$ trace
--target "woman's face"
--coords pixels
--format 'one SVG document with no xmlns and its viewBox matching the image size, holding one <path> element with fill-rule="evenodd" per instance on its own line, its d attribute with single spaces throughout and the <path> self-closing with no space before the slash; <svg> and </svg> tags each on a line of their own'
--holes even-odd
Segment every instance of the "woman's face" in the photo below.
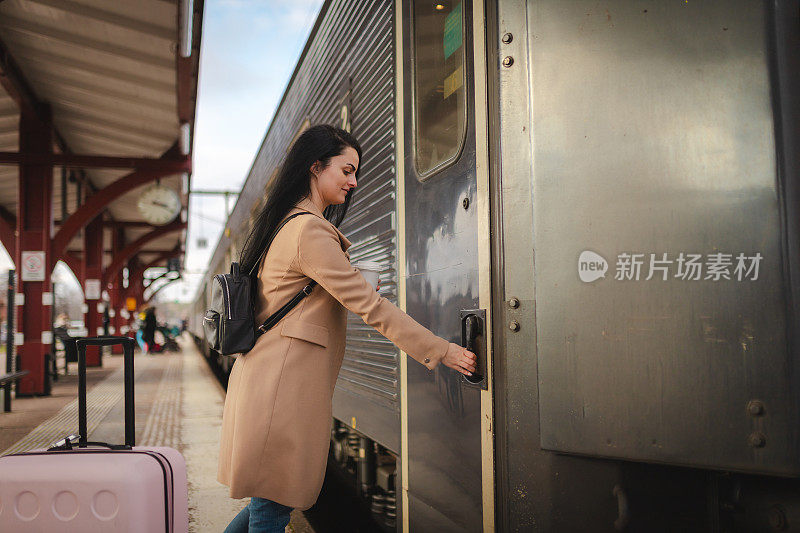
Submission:
<svg viewBox="0 0 800 533">
<path fill-rule="evenodd" d="M 347 193 L 358 185 L 355 174 L 359 164 L 359 159 L 357 151 L 349 146 L 344 149 L 342 154 L 332 157 L 327 167 L 323 169 L 319 163 L 312 167 L 312 188 L 316 185 L 316 190 L 320 198 L 326 207 L 330 205 L 338 205 L 344 203 Z"/>
</svg>

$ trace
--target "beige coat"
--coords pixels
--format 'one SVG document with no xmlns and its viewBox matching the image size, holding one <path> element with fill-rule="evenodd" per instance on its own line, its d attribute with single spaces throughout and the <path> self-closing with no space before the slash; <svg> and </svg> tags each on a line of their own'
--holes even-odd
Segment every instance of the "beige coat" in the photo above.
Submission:
<svg viewBox="0 0 800 533">
<path fill-rule="evenodd" d="M 316 502 L 323 481 L 329 445 L 333 394 L 345 347 L 346 308 L 354 312 L 403 350 L 431 370 L 439 363 L 448 348 L 448 341 L 436 336 L 377 293 L 350 263 L 346 250 L 351 243 L 329 222 L 309 200 L 304 200 L 292 212 L 304 210 L 313 214 L 296 217 L 287 223 L 273 241 L 259 275 L 260 323 L 284 304 L 313 278 L 319 285 L 276 326 L 260 337 L 251 351 L 237 358 L 231 372 L 224 409 L 217 480 L 230 487 L 231 498 L 262 497 L 297 509 L 306 509 Z"/>
</svg>

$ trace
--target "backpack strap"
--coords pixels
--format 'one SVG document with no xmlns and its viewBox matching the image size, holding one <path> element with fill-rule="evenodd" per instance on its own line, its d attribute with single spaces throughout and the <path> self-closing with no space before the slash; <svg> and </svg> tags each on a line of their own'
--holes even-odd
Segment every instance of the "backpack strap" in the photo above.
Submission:
<svg viewBox="0 0 800 533">
<path fill-rule="evenodd" d="M 268 317 L 266 321 L 256 328 L 256 339 L 276 324 L 303 299 L 309 295 L 317 284 L 316 280 L 312 280 L 288 302 L 272 315 Z M 250 271 L 250 277 L 254 273 L 256 266 L 260 265 L 264 258 L 272 242 L 284 225 L 290 220 L 298 216 L 312 213 L 305 211 L 300 211 L 285 218 L 279 226 L 267 244 L 259 260 Z"/>
<path fill-rule="evenodd" d="M 264 259 L 269 248 L 272 242 L 282 228 L 287 223 L 292 219 L 298 216 L 306 214 L 313 214 L 307 211 L 301 211 L 290 215 L 283 220 L 267 243 L 259 259 L 253 266 L 248 274 L 251 278 L 255 272 L 256 272 L 257 268 L 261 263 Z"/>
<path fill-rule="evenodd" d="M 288 302 L 272 315 L 256 329 L 256 337 L 257 337 L 269 330 L 276 324 L 303 299 L 309 295 L 317 284 L 316 280 L 312 280 Z"/>
</svg>

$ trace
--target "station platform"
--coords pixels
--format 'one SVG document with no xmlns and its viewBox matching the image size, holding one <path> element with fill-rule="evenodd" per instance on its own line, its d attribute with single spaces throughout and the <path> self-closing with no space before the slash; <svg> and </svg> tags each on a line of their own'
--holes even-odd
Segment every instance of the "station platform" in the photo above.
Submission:
<svg viewBox="0 0 800 533">
<path fill-rule="evenodd" d="M 200 533 L 223 531 L 232 518 L 248 503 L 248 499 L 234 500 L 229 497 L 227 488 L 216 481 L 217 455 L 225 392 L 188 336 L 179 339 L 180 351 L 145 355 L 137 351 L 135 358 L 135 391 L 136 445 L 169 446 L 178 449 L 186 459 L 188 476 L 190 531 Z M 68 376 L 59 376 L 50 396 L 17 398 L 13 402 L 13 412 L 0 414 L 0 455 L 46 447 L 70 434 L 77 434 L 77 363 L 70 363 Z M 103 356 L 103 367 L 87 369 L 87 413 L 89 440 L 121 444 L 124 433 L 122 355 L 107 355 Z M 306 533 L 314 531 L 301 512 L 293 511 L 287 531 Z"/>
</svg>

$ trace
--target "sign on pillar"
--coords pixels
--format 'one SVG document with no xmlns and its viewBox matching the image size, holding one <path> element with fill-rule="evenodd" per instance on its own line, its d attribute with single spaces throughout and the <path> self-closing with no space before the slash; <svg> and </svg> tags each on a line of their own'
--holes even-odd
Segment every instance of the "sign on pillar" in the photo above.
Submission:
<svg viewBox="0 0 800 533">
<path fill-rule="evenodd" d="M 100 288 L 101 284 L 99 279 L 87 279 L 85 283 L 85 300 L 100 300 L 101 292 Z"/>
<path fill-rule="evenodd" d="M 25 282 L 34 281 L 44 281 L 45 279 L 46 255 L 44 251 L 23 251 L 21 255 L 21 281 Z"/>
<path fill-rule="evenodd" d="M 130 296 L 126 298 L 126 311 L 125 318 L 127 321 L 128 332 L 134 330 L 133 326 L 137 316 L 136 310 L 138 306 L 138 302 L 136 298 Z"/>
<path fill-rule="evenodd" d="M 102 311 L 100 311 L 101 283 L 100 279 L 89 278 L 85 280 L 84 287 L 84 294 L 86 302 L 84 306 L 84 319 L 87 336 L 95 336 L 102 335 L 99 317 Z M 87 347 L 86 356 L 87 366 L 100 366 L 102 363 L 102 348 L 96 347 Z"/>
</svg>

